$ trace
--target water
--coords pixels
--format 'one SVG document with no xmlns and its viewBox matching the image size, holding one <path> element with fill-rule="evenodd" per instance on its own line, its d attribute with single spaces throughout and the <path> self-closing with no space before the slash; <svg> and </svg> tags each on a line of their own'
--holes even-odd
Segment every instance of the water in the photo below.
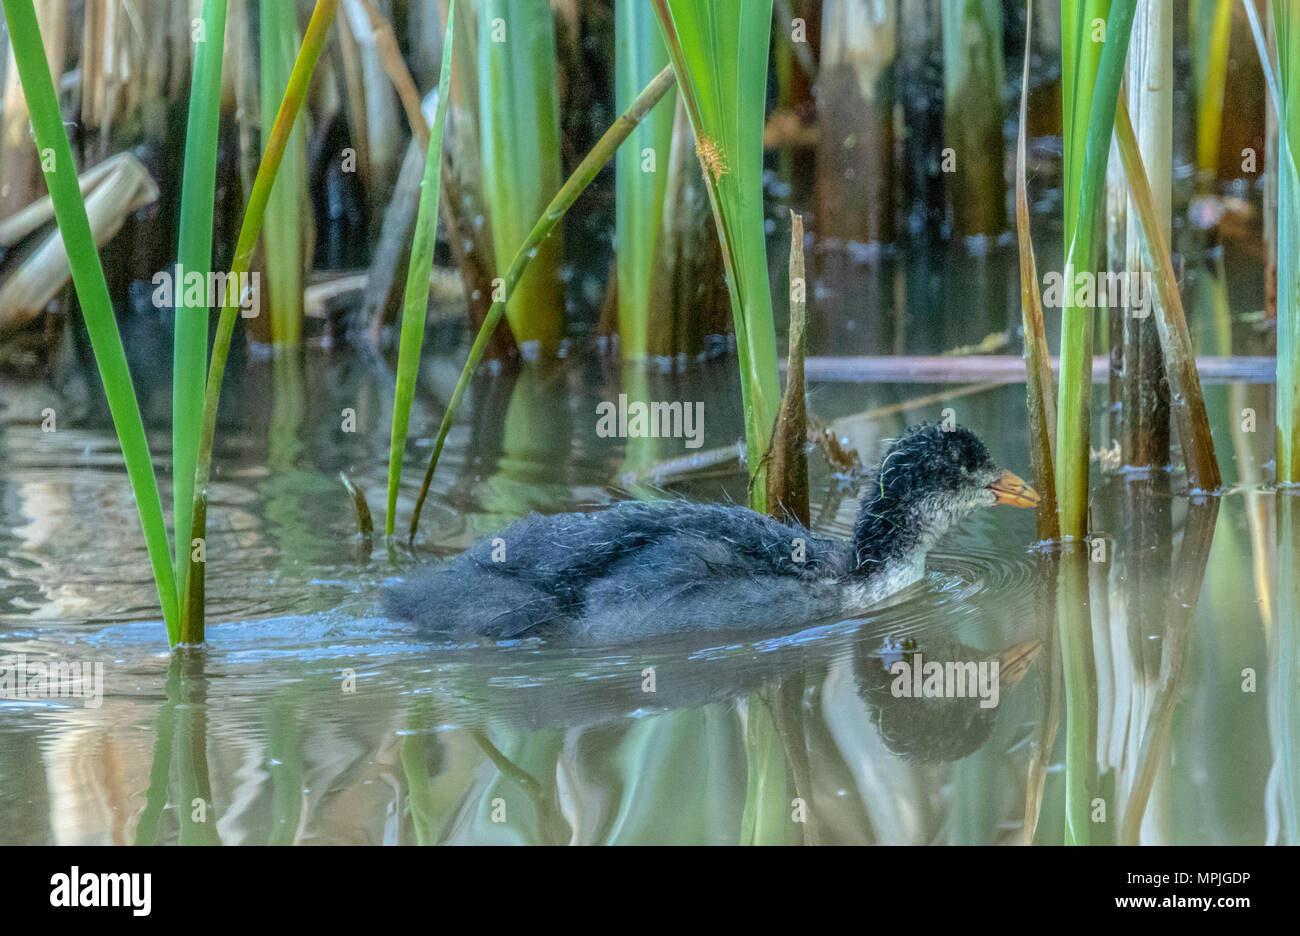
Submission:
<svg viewBox="0 0 1300 936">
<path fill-rule="evenodd" d="M 1210 387 L 1209 401 L 1229 493 L 1205 508 L 1180 495 L 1181 478 L 1096 480 L 1092 522 L 1108 553 L 1076 565 L 1035 546 L 1032 513 L 1001 508 L 977 514 L 930 557 L 926 578 L 860 620 L 811 622 L 799 633 L 680 637 L 651 645 L 573 650 L 528 640 L 497 648 L 436 644 L 378 612 L 378 586 L 416 562 L 452 553 L 529 509 L 553 512 L 626 497 L 610 480 L 686 452 L 681 441 L 598 439 L 594 406 L 633 386 L 652 399 L 704 401 L 706 453 L 743 436 L 733 360 L 710 362 L 678 375 L 626 375 L 590 356 L 477 380 L 445 452 L 423 520 L 419 552 L 360 541 L 339 470 L 356 480 L 381 523 L 392 376 L 380 362 L 316 352 L 254 363 L 229 382 L 209 515 L 207 648 L 169 658 L 129 488 L 110 432 L 92 417 L 47 434 L 35 419 L 46 390 L 5 386 L 6 424 L 0 440 L 0 661 L 103 663 L 102 705 L 67 698 L 0 701 L 0 838 L 9 843 L 808 842 L 839 843 L 1017 842 L 1042 785 L 1036 842 L 1063 842 L 1078 788 L 1105 813 L 1086 830 L 1092 841 L 1120 841 L 1127 813 L 1148 842 L 1260 842 L 1284 836 L 1293 728 L 1278 668 L 1293 657 L 1295 621 L 1276 615 L 1258 590 L 1286 587 L 1275 565 L 1275 496 L 1266 490 L 1270 438 L 1234 431 L 1242 400 L 1267 408 L 1271 386 Z M 1026 476 L 1023 389 L 880 385 L 813 387 L 812 408 L 826 420 L 875 409 L 876 416 L 842 423 L 853 447 L 873 459 L 882 439 L 949 406 L 987 439 L 995 456 Z M 886 666 L 919 653 L 930 660 L 1002 661 L 999 701 L 894 699 Z M 405 524 L 459 358 L 425 362 L 397 523 Z M 847 537 L 856 493 L 813 456 L 813 525 Z M 733 458 L 672 486 L 693 499 L 744 501 L 744 478 Z M 163 375 L 141 388 L 145 411 L 171 388 Z M 167 431 L 151 430 L 164 491 Z M 978 342 L 984 322 L 941 341 Z M 1091 581 L 1070 593 L 1071 568 Z M 345 409 L 354 410 L 356 432 L 344 432 Z M 1131 804 L 1151 776 L 1143 810 Z"/>
</svg>

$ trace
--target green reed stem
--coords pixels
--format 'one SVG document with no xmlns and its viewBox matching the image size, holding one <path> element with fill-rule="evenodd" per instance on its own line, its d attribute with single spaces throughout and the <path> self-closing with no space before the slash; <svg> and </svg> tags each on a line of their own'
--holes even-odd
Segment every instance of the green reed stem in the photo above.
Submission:
<svg viewBox="0 0 1300 936">
<path fill-rule="evenodd" d="M 447 15 L 435 117 L 430 132 L 403 305 L 390 444 L 385 532 L 388 537 L 393 534 L 399 483 L 428 310 L 429 282 L 436 239 L 442 160 L 442 144 L 449 99 L 455 2 L 451 0 Z"/>
<path fill-rule="evenodd" d="M 256 174 L 236 246 L 228 282 L 237 283 L 248 270 L 267 207 L 270 193 L 296 119 L 306 95 L 311 76 L 322 51 L 340 0 L 317 0 L 267 142 Z M 191 540 L 205 537 L 205 521 L 200 525 L 199 502 L 206 503 L 217 412 L 224 373 L 240 301 L 238 287 L 227 288 L 214 340 L 206 385 L 201 436 L 195 475 L 195 519 Z M 203 610 L 201 605 L 186 599 L 187 613 L 180 629 L 183 643 L 198 643 L 203 641 Z M 195 575 L 202 575 L 202 564 L 192 562 L 187 592 L 193 589 Z"/>
<path fill-rule="evenodd" d="M 147 439 L 103 271 L 80 190 L 77 171 L 47 61 L 39 25 L 31 0 L 2 0 L 15 60 L 30 115 L 32 130 L 59 229 L 66 248 L 70 270 L 135 499 L 170 642 L 175 644 L 178 632 L 177 594 L 168 537 Z"/>
<path fill-rule="evenodd" d="M 194 64 L 187 122 L 179 223 L 178 263 L 182 281 L 173 284 L 176 308 L 173 363 L 172 474 L 177 600 L 183 600 L 189 565 L 189 544 L 182 534 L 192 528 L 193 488 L 202 418 L 209 318 L 207 301 L 193 307 L 184 303 L 184 277 L 197 272 L 206 279 L 211 269 L 215 183 L 227 0 L 206 0 L 201 12 L 202 38 L 195 42 Z"/>
<path fill-rule="evenodd" d="M 634 132 L 629 145 L 620 147 L 615 158 L 617 297 L 621 356 L 626 360 L 641 358 L 647 353 L 650 315 L 671 316 L 673 310 L 665 307 L 652 311 L 650 307 L 651 285 L 668 180 L 668 167 L 674 116 L 673 95 L 669 94 L 658 104 Z M 617 0 L 615 7 L 615 104 L 621 111 L 631 105 L 639 91 L 668 63 L 667 51 L 652 8 L 641 0 Z"/>
<path fill-rule="evenodd" d="M 1057 429 L 1056 465 L 1057 495 L 1061 535 L 1081 539 L 1086 535 L 1089 473 L 1093 327 L 1093 309 L 1080 307 L 1075 303 L 1074 286 L 1076 272 L 1095 277 L 1102 235 L 1101 209 L 1116 101 L 1123 76 L 1136 0 L 1115 0 L 1105 24 L 1105 38 L 1100 54 L 1095 54 L 1094 27 L 1090 16 L 1081 22 L 1066 16 L 1069 0 L 1063 6 L 1063 57 L 1068 49 L 1085 50 L 1074 59 L 1073 89 L 1065 106 L 1066 154 L 1066 224 L 1069 246 L 1066 254 Z M 1087 126 L 1079 124 L 1085 107 L 1089 107 Z M 1096 66 L 1089 76 L 1082 66 L 1090 67 L 1095 55 Z M 1080 193 L 1072 206 L 1070 191 Z M 1077 32 L 1071 36 L 1067 23 Z"/>
<path fill-rule="evenodd" d="M 519 248 L 538 213 L 561 187 L 558 81 L 553 13 L 549 4 L 530 0 L 480 0 L 478 30 L 479 125 L 483 190 L 492 227 L 497 269 L 503 269 Z M 559 275 L 562 239 L 557 236 L 532 246 L 539 254 L 511 294 L 506 313 L 517 342 L 535 342 L 540 349 L 554 350 L 563 336 L 564 320 L 563 288 Z"/>
<path fill-rule="evenodd" d="M 1277 366 L 1277 416 L 1278 422 L 1277 475 L 1279 482 L 1300 483 L 1300 390 L 1300 216 L 1300 179 L 1294 157 L 1295 149 L 1293 141 L 1300 140 L 1300 3 L 1275 3 L 1274 12 L 1278 50 L 1279 142 L 1281 170 L 1278 175 Z M 1271 75 L 1273 70 L 1266 64 L 1266 71 Z"/>
<path fill-rule="evenodd" d="M 750 478 L 750 508 L 766 513 L 766 464 L 762 456 L 768 449 L 780 395 L 773 314 L 766 254 L 762 184 L 763 148 L 768 52 L 771 36 L 772 0 L 733 0 L 724 4 L 701 0 L 652 0 L 663 31 L 686 111 L 694 133 L 724 258 L 737 342 Z"/>
<path fill-rule="evenodd" d="M 302 182 L 305 176 L 306 155 L 302 129 L 294 128 L 291 132 L 271 194 L 264 222 L 266 259 L 272 341 L 277 346 L 297 346 L 301 337 L 304 248 L 301 209 Z M 263 120 L 279 107 L 283 91 L 291 76 L 297 39 L 297 23 L 294 3 L 281 0 L 261 0 L 260 40 L 261 50 L 260 77 Z M 264 149 L 270 140 L 264 135 Z"/>
<path fill-rule="evenodd" d="M 505 312 L 508 299 L 530 261 L 535 247 L 546 240 L 570 207 L 646 115 L 674 84 L 673 68 L 665 67 L 643 90 L 630 107 L 614 122 L 566 181 L 536 223 L 514 257 L 503 281 L 500 297 L 496 297 L 475 339 L 443 417 L 422 486 L 415 505 L 410 525 L 410 539 L 414 541 L 420 517 L 446 438 L 471 377 L 481 359 L 492 334 Z"/>
</svg>

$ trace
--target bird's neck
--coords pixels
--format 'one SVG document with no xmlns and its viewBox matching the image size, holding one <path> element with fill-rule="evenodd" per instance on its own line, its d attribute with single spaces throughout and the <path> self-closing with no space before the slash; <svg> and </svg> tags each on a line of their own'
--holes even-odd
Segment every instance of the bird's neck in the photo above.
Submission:
<svg viewBox="0 0 1300 936">
<path fill-rule="evenodd" d="M 875 483 L 861 501 L 854 531 L 853 544 L 857 574 L 869 576 L 891 573 L 899 568 L 923 565 L 925 554 L 938 540 L 951 523 L 944 511 L 928 509 L 929 505 L 923 502 L 913 504 L 892 500 Z"/>
</svg>

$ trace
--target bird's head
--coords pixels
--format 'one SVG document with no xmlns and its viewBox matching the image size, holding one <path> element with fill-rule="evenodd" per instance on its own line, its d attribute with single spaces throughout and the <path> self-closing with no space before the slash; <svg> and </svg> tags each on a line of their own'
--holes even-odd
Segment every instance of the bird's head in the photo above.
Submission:
<svg viewBox="0 0 1300 936">
<path fill-rule="evenodd" d="M 868 572 L 882 561 L 930 548 L 947 530 L 977 508 L 1000 504 L 1030 508 L 1038 505 L 1038 494 L 1018 476 L 994 463 L 982 441 L 972 431 L 959 427 L 947 429 L 933 423 L 911 428 L 892 444 L 863 494 L 855 535 L 859 567 Z"/>
</svg>

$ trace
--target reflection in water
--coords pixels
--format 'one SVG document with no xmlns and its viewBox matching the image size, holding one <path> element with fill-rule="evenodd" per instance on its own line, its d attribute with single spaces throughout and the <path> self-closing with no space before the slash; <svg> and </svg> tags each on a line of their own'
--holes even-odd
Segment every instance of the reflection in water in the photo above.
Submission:
<svg viewBox="0 0 1300 936">
<path fill-rule="evenodd" d="M 571 649 L 529 641 L 498 647 L 435 645 L 376 615 L 378 585 L 417 560 L 402 547 L 356 556 L 351 503 L 336 478 L 341 469 L 381 505 L 391 376 L 378 361 L 317 362 L 290 356 L 252 366 L 222 439 L 210 510 L 208 647 L 168 657 L 127 486 L 105 432 L 8 426 L 0 437 L 0 664 L 22 653 L 28 661 L 103 661 L 106 673 L 104 706 L 86 709 L 65 699 L 0 701 L 0 838 L 14 842 L 216 843 L 363 842 L 710 842 L 853 843 L 1297 840 L 1297 774 L 1297 670 L 1296 497 L 1259 488 L 1262 439 L 1236 438 L 1240 492 L 1188 502 L 1176 477 L 1105 478 L 1094 491 L 1094 538 L 1072 550 L 1029 549 L 1034 518 L 1015 511 L 974 517 L 931 558 L 927 579 L 858 620 L 811 622 L 796 634 L 676 637 L 638 646 Z M 474 411 L 452 433 L 422 527 L 419 560 L 452 553 L 519 512 L 600 505 L 621 496 L 608 479 L 684 453 L 676 439 L 630 448 L 595 435 L 595 404 L 627 391 L 662 400 L 704 400 L 707 449 L 728 446 L 742 435 L 731 366 L 622 376 L 578 359 L 552 371 L 479 375 L 468 398 Z M 848 442 L 870 461 L 883 438 L 950 405 L 930 387 L 815 388 L 812 406 L 826 419 L 875 408 Z M 1013 468 L 1025 468 L 1022 387 L 965 392 L 959 412 Z M 417 401 L 399 510 L 409 511 L 456 366 L 431 360 Z M 974 664 L 976 692 L 959 698 L 897 695 L 897 664 Z M 820 530 L 848 537 L 856 494 L 814 460 L 813 515 Z M 690 498 L 744 500 L 744 474 L 727 465 L 676 486 Z M 999 663 L 998 705 L 980 706 L 978 664 Z M 1211 396 L 1218 431 L 1240 395 Z M 340 428 L 350 408 L 357 431 Z"/>
</svg>

